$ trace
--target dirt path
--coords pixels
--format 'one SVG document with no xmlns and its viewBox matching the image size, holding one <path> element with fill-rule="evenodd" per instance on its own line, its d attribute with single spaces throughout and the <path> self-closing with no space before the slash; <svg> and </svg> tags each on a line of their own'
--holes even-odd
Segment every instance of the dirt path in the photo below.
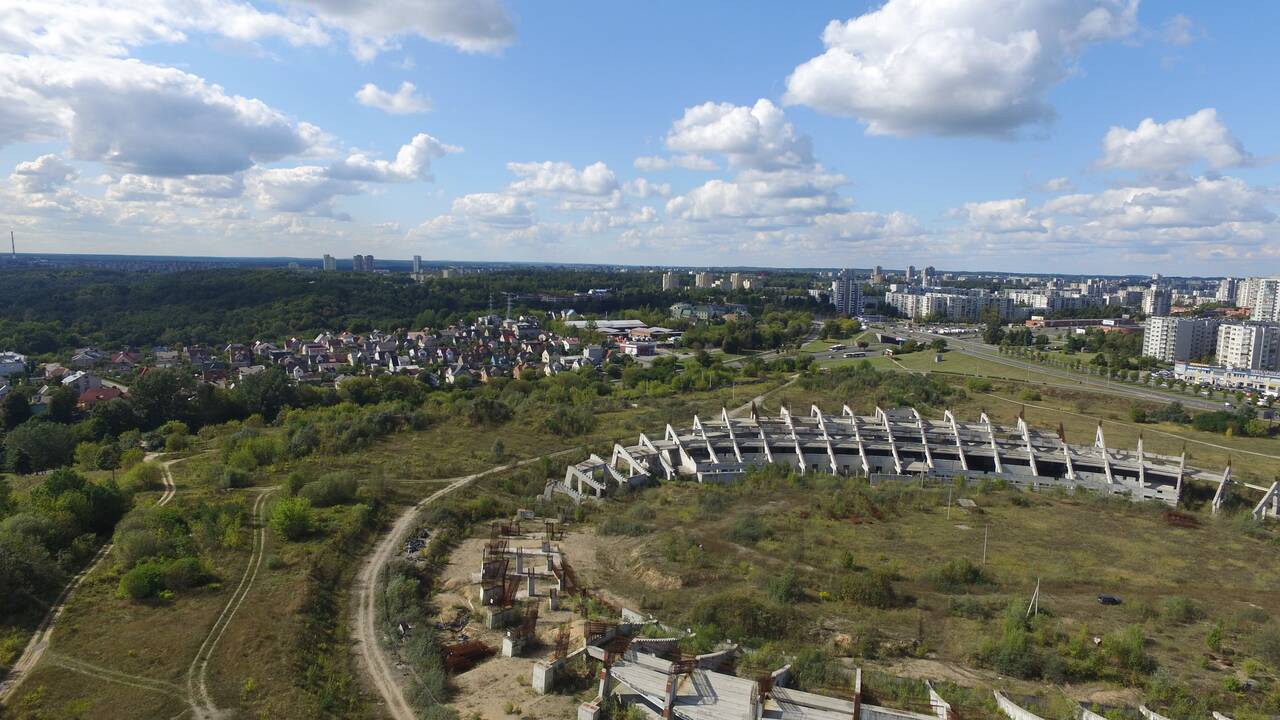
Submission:
<svg viewBox="0 0 1280 720">
<path fill-rule="evenodd" d="M 405 696 L 392 660 L 381 643 L 377 620 L 378 610 L 377 586 L 382 571 L 390 560 L 404 537 L 414 526 L 423 510 L 442 497 L 465 487 L 481 477 L 527 465 L 547 458 L 578 451 L 574 448 L 560 451 L 492 468 L 488 470 L 449 480 L 443 480 L 448 484 L 401 513 L 388 533 L 384 535 L 358 573 L 352 590 L 355 598 L 352 623 L 352 633 L 355 651 L 372 684 L 384 701 L 387 714 L 395 720 L 415 720 L 416 715 Z"/>
<path fill-rule="evenodd" d="M 106 558 L 113 546 L 109 541 L 102 546 L 87 565 L 72 580 L 59 595 L 41 622 L 19 658 L 14 664 L 0 686 L 0 704 L 6 703 L 31 670 L 37 665 L 48 649 L 50 637 L 69 597 Z M 170 469 L 171 465 L 184 459 L 180 458 L 161 463 L 164 490 L 156 505 L 161 507 L 171 501 L 177 491 Z M 157 457 L 159 453 L 149 453 L 144 460 L 149 461 Z"/>
<path fill-rule="evenodd" d="M 207 719 L 220 717 L 225 714 L 217 708 L 207 686 L 209 662 L 220 640 L 249 591 L 260 569 L 266 540 L 266 523 L 263 514 L 265 498 L 274 492 L 275 487 L 260 491 L 253 505 L 252 514 L 256 523 L 251 554 L 240 582 L 210 630 L 192 662 L 187 675 L 187 692 L 196 718 Z"/>
</svg>

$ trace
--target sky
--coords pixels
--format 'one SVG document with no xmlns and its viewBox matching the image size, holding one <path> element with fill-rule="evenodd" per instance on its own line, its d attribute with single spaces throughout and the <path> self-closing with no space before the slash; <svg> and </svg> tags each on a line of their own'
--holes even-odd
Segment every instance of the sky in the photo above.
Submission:
<svg viewBox="0 0 1280 720">
<path fill-rule="evenodd" d="M 1280 23 L 1280 4 L 1118 0 L 889 0 L 885 2 L 535 2 L 531 0 L 280 0 L 51 0 L 0 2 L 0 222 L 15 229 L 20 251 L 231 256 L 348 257 L 355 252 L 399 259 L 808 267 L 933 265 L 941 269 L 1117 274 L 1280 275 L 1280 147 L 1274 74 L 1280 58 L 1269 31 Z"/>
</svg>

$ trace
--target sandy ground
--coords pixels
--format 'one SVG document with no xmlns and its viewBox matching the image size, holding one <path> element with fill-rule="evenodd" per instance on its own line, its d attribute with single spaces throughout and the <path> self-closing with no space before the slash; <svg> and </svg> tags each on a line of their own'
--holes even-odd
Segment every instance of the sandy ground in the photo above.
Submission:
<svg viewBox="0 0 1280 720">
<path fill-rule="evenodd" d="M 490 720 L 515 717 L 528 718 L 576 718 L 577 700 L 569 695 L 538 695 L 530 687 L 530 678 L 534 661 L 551 656 L 556 634 L 562 624 L 570 623 L 570 650 L 582 645 L 582 621 L 571 610 L 547 611 L 546 589 L 538 588 L 538 594 L 542 598 L 536 632 L 540 642 L 519 657 L 507 658 L 497 654 L 453 678 L 457 691 L 452 704 L 464 719 L 483 718 Z M 472 582 L 472 575 L 479 572 L 487 538 L 471 538 L 461 543 L 450 556 L 450 562 L 442 574 L 440 591 L 435 598 L 443 621 L 451 621 L 464 609 L 471 613 L 471 621 L 458 633 L 442 632 L 441 642 L 452 642 L 462 634 L 500 649 L 504 631 L 485 629 L 478 602 L 478 586 Z M 569 543 L 558 541 L 564 556 L 581 576 L 594 561 L 579 563 Z M 542 542 L 539 538 L 518 539 L 509 538 L 509 547 L 538 548 Z"/>
</svg>

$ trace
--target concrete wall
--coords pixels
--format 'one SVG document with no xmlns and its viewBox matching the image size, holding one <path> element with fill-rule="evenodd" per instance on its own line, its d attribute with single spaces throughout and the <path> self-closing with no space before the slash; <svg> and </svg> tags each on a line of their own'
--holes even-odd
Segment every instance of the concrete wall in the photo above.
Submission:
<svg viewBox="0 0 1280 720">
<path fill-rule="evenodd" d="M 1106 720 L 1106 718 L 1092 711 L 1085 707 L 1081 706 L 1080 709 L 1080 720 Z"/>
<path fill-rule="evenodd" d="M 1140 705 L 1139 710 L 1140 714 L 1147 720 L 1168 720 L 1170 719 L 1152 711 L 1144 705 Z"/>
<path fill-rule="evenodd" d="M 1042 718 L 1022 708 L 1015 704 L 998 691 L 994 692 L 999 709 L 1008 717 L 1012 720 L 1043 720 Z"/>
<path fill-rule="evenodd" d="M 860 706 L 859 716 L 860 720 L 935 720 L 933 716 L 920 714 L 912 712 L 864 704 Z"/>
</svg>

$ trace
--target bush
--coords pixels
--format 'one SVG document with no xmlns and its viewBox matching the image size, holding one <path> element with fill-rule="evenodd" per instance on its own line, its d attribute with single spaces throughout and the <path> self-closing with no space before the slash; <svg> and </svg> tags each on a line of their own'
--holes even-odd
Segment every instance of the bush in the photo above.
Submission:
<svg viewBox="0 0 1280 720">
<path fill-rule="evenodd" d="M 894 607 L 900 602 L 892 585 L 890 575 L 884 571 L 855 572 L 841 577 L 835 592 L 836 597 L 860 606 L 884 609 Z"/>
<path fill-rule="evenodd" d="M 356 498 L 357 482 L 353 477 L 341 474 L 329 474 L 318 480 L 303 485 L 297 494 L 308 500 L 313 507 L 326 507 L 350 503 Z"/>
<path fill-rule="evenodd" d="M 939 592 L 948 593 L 957 593 L 966 592 L 973 586 L 995 584 L 983 568 L 975 564 L 967 558 L 958 558 L 926 570 L 921 578 Z"/>
<path fill-rule="evenodd" d="M 287 540 L 294 541 L 301 539 L 310 533 L 313 527 L 313 513 L 310 501 L 303 497 L 280 499 L 273 508 L 270 519 L 270 524 L 272 528 L 278 535 Z"/>
<path fill-rule="evenodd" d="M 595 429 L 596 421 L 595 415 L 590 406 L 581 405 L 575 406 L 560 405 L 544 421 L 546 428 L 553 433 L 562 437 L 572 437 L 584 435 Z"/>
<path fill-rule="evenodd" d="M 164 569 L 163 575 L 165 588 L 172 591 L 202 586 L 210 580 L 210 574 L 202 562 L 194 557 L 183 557 L 170 562 Z"/>
<path fill-rule="evenodd" d="M 118 586 L 121 594 L 135 600 L 141 600 L 153 597 L 165 589 L 165 565 L 157 561 L 149 561 L 140 563 L 123 575 Z"/>
<path fill-rule="evenodd" d="M 1190 599 L 1184 596 L 1172 596 L 1164 599 L 1161 606 L 1161 616 L 1166 622 L 1175 623 L 1191 623 L 1204 617 L 1204 611 L 1200 606 Z"/>
<path fill-rule="evenodd" d="M 190 440 L 189 436 L 181 434 L 173 434 L 166 437 L 164 447 L 167 452 L 179 452 L 188 449 L 190 445 Z"/>
<path fill-rule="evenodd" d="M 738 544 L 753 545 L 762 540 L 773 537 L 773 533 L 764 523 L 760 516 L 753 514 L 747 514 L 738 519 L 728 533 L 729 539 Z"/>
<path fill-rule="evenodd" d="M 1042 396 L 1039 391 L 1031 389 L 1022 390 L 1019 395 L 1020 400 L 1028 402 L 1038 402 L 1042 400 Z"/>
<path fill-rule="evenodd" d="M 804 598 L 804 592 L 793 567 L 788 567 L 785 571 L 770 578 L 766 585 L 766 591 L 770 598 L 776 602 L 782 604 L 798 602 Z"/>
<path fill-rule="evenodd" d="M 218 482 L 223 489 L 232 489 L 248 487 L 252 484 L 252 476 L 248 471 L 234 467 L 228 466 L 223 469 Z"/>
<path fill-rule="evenodd" d="M 122 479 L 122 485 L 131 491 L 153 490 L 161 487 L 163 480 L 163 470 L 158 464 L 145 462 L 141 464 L 136 465 L 126 472 Z"/>
<path fill-rule="evenodd" d="M 1120 670 L 1136 674 L 1147 674 L 1155 668 L 1155 662 L 1145 651 L 1146 638 L 1140 625 L 1131 625 L 1108 634 L 1103 638 L 1102 647 L 1103 654 L 1113 666 Z"/>
<path fill-rule="evenodd" d="M 693 624 L 712 629 L 708 634 L 731 638 L 736 641 L 743 642 L 755 639 L 774 639 L 786 636 L 795 616 L 786 609 L 766 604 L 752 596 L 729 592 L 724 592 L 705 597 L 695 605 L 690 614 Z"/>
</svg>

